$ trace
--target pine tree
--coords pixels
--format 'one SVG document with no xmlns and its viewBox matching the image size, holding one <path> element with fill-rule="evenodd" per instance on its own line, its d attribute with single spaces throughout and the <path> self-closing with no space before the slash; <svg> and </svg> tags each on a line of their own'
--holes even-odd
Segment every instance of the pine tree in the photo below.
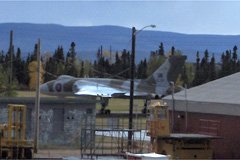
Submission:
<svg viewBox="0 0 240 160">
<path fill-rule="evenodd" d="M 147 71 L 148 65 L 147 67 L 147 62 L 146 57 L 143 62 L 143 66 L 142 77 L 143 79 L 147 78 Z"/>
<path fill-rule="evenodd" d="M 55 60 L 56 61 L 58 62 L 56 63 L 64 63 L 65 60 L 64 53 L 62 46 L 58 46 L 57 50 L 55 50 L 55 52 L 53 56 L 53 57 Z"/>
<path fill-rule="evenodd" d="M 10 47 L 12 46 L 9 46 L 9 49 L 5 57 L 5 62 L 6 66 L 5 64 L 5 69 L 8 70 L 9 83 L 15 79 L 15 73 L 16 73 L 15 69 L 13 65 L 13 63 L 15 60 L 15 55 L 14 46 Z M 11 51 L 12 53 L 12 58 L 11 55 Z M 10 78 L 10 77 L 12 77 L 11 81 Z"/>
<path fill-rule="evenodd" d="M 118 75 L 121 71 L 121 59 L 120 59 L 118 51 L 115 53 L 115 63 L 112 64 L 112 69 L 113 67 L 111 74 L 114 75 Z"/>
<path fill-rule="evenodd" d="M 8 85 L 8 75 L 7 70 L 4 69 L 3 65 L 0 64 L 0 94 L 1 96 L 5 95 L 6 92 L 8 88 L 7 89 Z"/>
<path fill-rule="evenodd" d="M 164 47 L 162 42 L 161 41 L 159 48 L 159 55 L 164 56 Z"/>
<path fill-rule="evenodd" d="M 237 49 L 238 49 L 236 45 L 233 47 L 232 63 L 232 73 L 234 73 L 238 72 L 238 67 L 237 66 L 238 60 Z"/>
<path fill-rule="evenodd" d="M 216 69 L 215 64 L 215 58 L 213 53 L 210 63 L 209 68 L 209 81 L 215 80 L 217 77 Z"/>
<path fill-rule="evenodd" d="M 65 63 L 64 65 L 65 60 L 63 48 L 62 47 L 58 47 L 56 51 L 55 49 L 55 52 L 52 58 L 53 58 L 52 61 L 51 67 L 53 68 L 52 70 L 52 74 L 54 73 L 56 75 L 62 75 L 64 73 L 65 67 Z"/>
<path fill-rule="evenodd" d="M 46 82 L 52 80 L 56 78 L 56 77 L 53 76 L 55 70 L 53 66 L 54 65 L 54 61 L 52 57 L 51 57 L 46 61 L 45 68 L 44 81 Z"/>
<path fill-rule="evenodd" d="M 138 65 L 137 69 L 137 73 L 136 77 L 139 79 L 143 79 L 147 78 L 147 62 L 146 57 L 143 61 L 142 59 Z"/>
<path fill-rule="evenodd" d="M 189 80 L 188 79 L 186 66 L 185 64 L 183 67 L 183 72 L 181 78 L 181 82 L 182 80 L 183 84 L 187 84 L 185 85 L 189 86 Z"/>
<path fill-rule="evenodd" d="M 160 56 L 155 52 L 152 51 L 150 54 L 150 57 L 147 64 L 147 75 L 151 75 L 162 63 L 165 63 L 163 62 L 167 59 L 166 58 L 165 56 Z"/>
<path fill-rule="evenodd" d="M 97 63 L 97 71 L 99 72 L 98 75 L 99 78 L 104 78 L 105 68 L 105 58 L 104 57 L 100 57 Z"/>
<path fill-rule="evenodd" d="M 30 55 L 30 61 L 36 61 L 37 59 L 37 44 L 35 44 L 33 53 Z"/>
<path fill-rule="evenodd" d="M 84 63 L 89 65 L 86 66 L 88 66 L 88 70 L 87 71 L 89 72 L 86 72 L 86 68 L 85 71 L 88 75 L 88 77 L 94 77 L 93 70 L 92 63 L 87 61 L 89 63 Z"/>
<path fill-rule="evenodd" d="M 99 77 L 99 75 L 97 71 L 98 68 L 96 67 L 98 67 L 97 62 L 98 61 L 94 60 L 93 70 L 94 72 L 93 73 L 93 77 Z"/>
<path fill-rule="evenodd" d="M 226 73 L 225 68 L 226 68 L 225 65 L 226 65 L 225 58 L 225 53 L 223 52 L 221 56 L 221 63 L 222 61 L 221 66 L 220 77 L 224 77 Z"/>
<path fill-rule="evenodd" d="M 143 66 L 143 62 L 142 59 L 138 65 L 137 69 L 137 73 L 136 77 L 139 79 L 142 79 Z"/>
<path fill-rule="evenodd" d="M 231 56 L 231 53 L 228 49 L 226 52 L 222 54 L 221 61 L 222 61 L 222 65 L 220 73 L 220 76 L 223 77 L 231 74 L 232 72 L 232 64 L 231 60 L 232 62 L 231 58 L 232 60 Z"/>
<path fill-rule="evenodd" d="M 105 70 L 106 73 L 111 75 L 112 73 L 111 74 L 111 69 L 110 65 L 111 67 L 109 59 L 106 59 L 104 63 L 106 64 L 104 64 Z"/>
<path fill-rule="evenodd" d="M 175 47 L 173 45 L 171 48 L 171 54 L 172 56 L 175 55 Z"/>
<path fill-rule="evenodd" d="M 209 75 L 209 55 L 208 50 L 205 50 L 203 60 L 202 58 L 201 67 L 201 71 L 202 75 L 201 76 L 202 78 L 202 82 L 200 83 L 206 83 L 208 81 Z"/>
<path fill-rule="evenodd" d="M 0 54 L 0 64 L 4 64 L 5 62 L 5 58 L 4 51 L 1 51 Z"/>
<path fill-rule="evenodd" d="M 78 76 L 78 72 L 76 68 L 76 64 L 75 64 L 77 60 L 76 58 L 76 54 L 75 47 L 76 46 L 74 42 L 73 43 L 72 41 L 71 46 L 68 52 L 66 57 L 65 68 L 65 74 L 77 77 Z"/>
<path fill-rule="evenodd" d="M 201 78 L 200 72 L 201 74 L 200 67 L 200 62 L 199 51 L 197 51 L 196 58 L 196 67 L 195 74 L 192 84 L 193 82 L 192 86 L 196 86 L 201 84 L 201 81 L 200 76 Z"/>
<path fill-rule="evenodd" d="M 19 47 L 17 50 L 16 57 L 16 58 L 14 62 L 14 67 L 16 71 L 16 77 L 17 81 L 21 84 L 26 84 L 27 79 L 26 78 L 28 77 L 24 77 L 27 75 L 25 73 L 26 71 L 24 67 L 25 63 L 24 65 L 25 62 L 21 59 L 21 51 Z"/>
<path fill-rule="evenodd" d="M 82 61 L 81 64 L 80 77 L 84 77 L 84 61 Z"/>
<path fill-rule="evenodd" d="M 129 79 L 130 77 L 130 70 L 126 70 L 130 68 L 130 52 L 128 52 L 125 48 L 122 52 L 121 61 L 121 70 L 124 71 L 126 71 L 122 74 L 124 78 Z"/>
</svg>

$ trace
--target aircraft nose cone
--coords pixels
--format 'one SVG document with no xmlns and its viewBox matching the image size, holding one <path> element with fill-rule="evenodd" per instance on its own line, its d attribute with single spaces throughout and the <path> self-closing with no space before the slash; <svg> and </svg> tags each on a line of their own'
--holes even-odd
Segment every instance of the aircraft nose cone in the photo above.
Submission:
<svg viewBox="0 0 240 160">
<path fill-rule="evenodd" d="M 48 93 L 49 92 L 48 85 L 46 84 L 41 84 L 40 87 L 40 92 L 43 93 Z"/>
</svg>

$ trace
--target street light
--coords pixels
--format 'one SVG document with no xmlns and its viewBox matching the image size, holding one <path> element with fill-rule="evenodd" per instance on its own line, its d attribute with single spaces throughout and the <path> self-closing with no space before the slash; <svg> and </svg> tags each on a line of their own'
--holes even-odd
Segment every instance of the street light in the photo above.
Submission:
<svg viewBox="0 0 240 160">
<path fill-rule="evenodd" d="M 172 91 L 171 90 L 172 94 L 172 110 L 171 114 L 172 112 L 171 117 L 172 121 L 171 119 L 172 125 L 171 123 L 172 129 L 172 133 L 174 133 L 175 127 L 175 101 L 174 97 L 175 85 L 173 81 L 170 82 L 171 89 Z"/>
<path fill-rule="evenodd" d="M 152 27 L 150 28 L 156 28 L 156 25 L 150 24 L 152 25 L 148 25 L 144 27 L 139 30 L 136 30 L 134 26 L 132 29 L 134 28 L 135 30 L 134 34 L 136 35 L 136 34 L 140 32 L 146 28 Z"/>
<path fill-rule="evenodd" d="M 132 142 L 132 124 L 133 108 L 133 104 L 134 88 L 134 80 L 135 64 L 135 51 L 136 43 L 135 45 L 136 38 L 136 34 L 149 27 L 154 28 L 157 26 L 155 25 L 149 25 L 147 26 L 146 26 L 139 30 L 136 30 L 135 27 L 132 27 L 132 47 L 131 62 L 130 71 L 131 69 L 130 78 L 130 99 L 129 116 L 129 124 L 128 141 L 128 152 L 129 150 L 129 146 L 131 146 Z"/>
</svg>

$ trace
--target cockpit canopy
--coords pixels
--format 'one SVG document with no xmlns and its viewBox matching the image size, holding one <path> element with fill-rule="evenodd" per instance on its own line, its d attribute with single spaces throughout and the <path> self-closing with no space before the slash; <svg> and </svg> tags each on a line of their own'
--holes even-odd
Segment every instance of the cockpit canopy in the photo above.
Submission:
<svg viewBox="0 0 240 160">
<path fill-rule="evenodd" d="M 57 80 L 70 79 L 74 79 L 75 77 L 68 75 L 62 75 L 58 77 Z"/>
</svg>

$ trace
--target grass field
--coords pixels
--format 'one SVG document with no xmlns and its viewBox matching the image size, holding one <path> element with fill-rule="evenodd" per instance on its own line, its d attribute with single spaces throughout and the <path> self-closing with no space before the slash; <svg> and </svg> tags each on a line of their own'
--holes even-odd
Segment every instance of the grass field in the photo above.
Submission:
<svg viewBox="0 0 240 160">
<path fill-rule="evenodd" d="M 127 99 L 120 99 L 116 98 L 113 98 L 109 99 L 109 104 L 107 108 L 111 110 L 112 111 L 121 111 L 121 112 L 125 111 L 129 111 L 129 100 Z M 143 107 L 144 103 L 144 100 L 137 99 L 135 100 L 134 101 L 134 111 L 141 111 Z M 97 104 L 96 108 L 99 110 L 101 108 L 100 105 L 101 104 Z"/>
<path fill-rule="evenodd" d="M 109 100 L 109 104 L 107 108 L 114 112 L 120 111 L 122 112 L 129 111 L 129 99 L 122 99 L 116 98 L 112 98 L 110 99 Z M 35 97 L 35 91 L 16 91 L 17 93 L 17 97 Z M 144 103 L 144 100 L 139 99 L 135 99 L 137 100 L 134 100 L 134 111 L 141 111 L 143 107 Z M 98 104 L 97 102 L 96 108 L 98 111 L 101 107 L 99 103 Z M 49 96 L 41 94 L 41 97 L 49 97 Z"/>
</svg>

